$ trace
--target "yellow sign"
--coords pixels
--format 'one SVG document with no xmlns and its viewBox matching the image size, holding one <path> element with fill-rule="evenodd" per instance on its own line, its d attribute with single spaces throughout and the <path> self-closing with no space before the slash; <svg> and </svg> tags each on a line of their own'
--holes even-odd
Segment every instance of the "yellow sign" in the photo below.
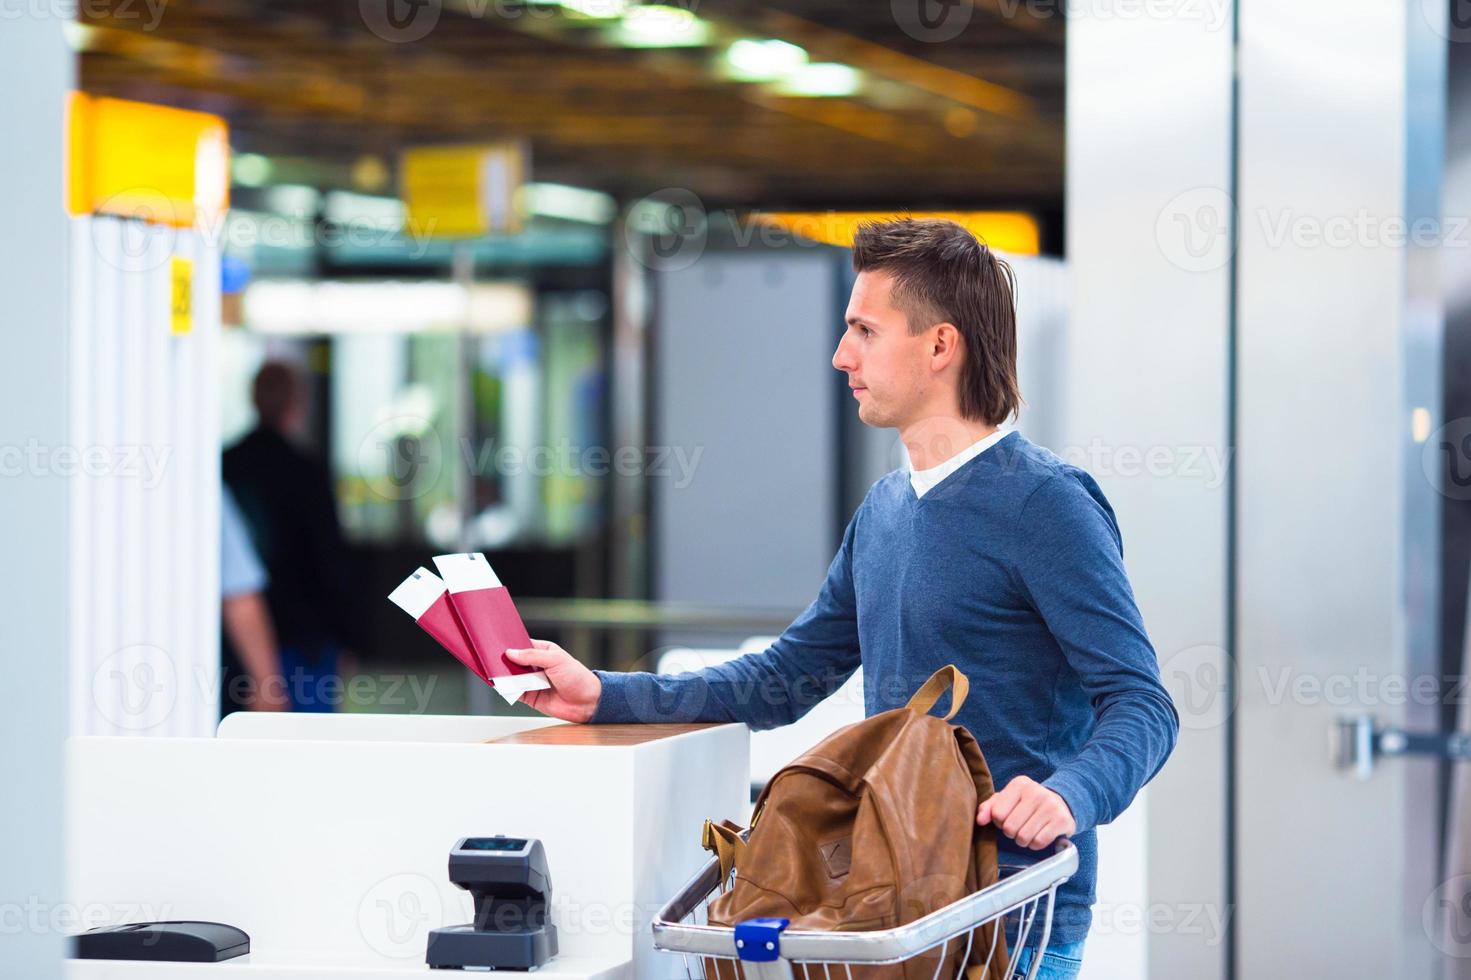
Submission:
<svg viewBox="0 0 1471 980">
<path fill-rule="evenodd" d="M 67 209 L 73 216 L 108 213 L 174 227 L 191 227 L 198 220 L 215 220 L 228 206 L 229 174 L 228 129 L 223 119 L 214 115 L 72 92 L 68 105 L 68 144 Z"/>
<path fill-rule="evenodd" d="M 173 256 L 170 263 L 170 330 L 173 335 L 186 335 L 192 332 L 193 323 L 192 296 L 193 264 L 192 260 Z"/>
<path fill-rule="evenodd" d="M 516 192 L 526 179 L 526 155 L 523 143 L 504 143 L 468 146 L 431 146 L 406 149 L 400 160 L 400 190 L 406 206 L 406 233 L 416 236 L 447 237 L 477 237 L 492 231 L 518 232 L 522 219 L 514 205 Z"/>
<path fill-rule="evenodd" d="M 850 248 L 859 223 L 874 221 L 885 221 L 903 217 L 919 219 L 946 219 L 962 225 L 984 243 L 1000 251 L 1021 255 L 1034 255 L 1040 252 L 1040 234 L 1038 221 L 1026 212 L 987 211 L 951 212 L 927 211 L 882 212 L 829 211 L 825 212 L 759 212 L 751 215 L 752 220 L 784 229 L 809 240 Z"/>
</svg>

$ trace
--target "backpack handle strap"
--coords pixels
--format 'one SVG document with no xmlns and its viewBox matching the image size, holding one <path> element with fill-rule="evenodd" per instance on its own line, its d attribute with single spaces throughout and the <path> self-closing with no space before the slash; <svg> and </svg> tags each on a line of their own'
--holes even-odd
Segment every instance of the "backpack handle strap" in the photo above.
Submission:
<svg viewBox="0 0 1471 980">
<path fill-rule="evenodd" d="M 723 890 L 732 870 L 738 866 L 746 848 L 746 842 L 740 837 L 741 827 L 728 820 L 717 823 L 707 819 L 703 824 L 701 844 L 703 848 L 716 856 L 720 867 L 720 886 Z"/>
<path fill-rule="evenodd" d="M 949 712 L 942 717 L 947 721 L 951 720 L 957 713 L 967 698 L 969 686 L 967 677 L 955 665 L 951 664 L 937 670 L 912 696 L 905 707 L 920 714 L 928 714 L 946 690 L 952 691 Z"/>
</svg>

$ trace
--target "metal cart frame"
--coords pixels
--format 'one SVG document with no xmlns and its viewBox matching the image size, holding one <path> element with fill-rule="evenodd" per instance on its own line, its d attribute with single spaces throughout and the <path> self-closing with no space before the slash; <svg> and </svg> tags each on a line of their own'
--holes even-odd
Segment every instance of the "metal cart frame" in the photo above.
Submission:
<svg viewBox="0 0 1471 980">
<path fill-rule="evenodd" d="M 658 913 L 651 924 L 655 949 L 684 955 L 686 974 L 692 980 L 697 976 L 690 968 L 690 957 L 720 961 L 734 961 L 732 972 L 738 980 L 795 980 L 794 965 L 801 968 L 801 980 L 833 980 L 833 966 L 845 967 L 847 980 L 852 980 L 852 965 L 899 963 L 943 946 L 936 963 L 936 979 L 947 958 L 948 944 L 966 936 L 962 965 L 968 960 L 975 930 L 991 922 L 997 923 L 986 965 L 995 953 L 995 936 L 1002 934 L 1006 915 L 1018 914 L 1016 947 L 1023 948 L 1039 912 L 1042 916 L 1040 937 L 1026 980 L 1034 980 L 1050 937 L 1056 889 L 1076 872 L 1079 859 L 1071 840 L 1059 838 L 1050 856 L 1017 870 L 996 883 L 907 924 L 890 929 L 861 932 L 787 931 L 785 919 L 756 919 L 730 927 L 708 925 L 707 903 L 721 883 L 718 860 L 711 860 Z M 821 967 L 821 974 L 811 974 L 814 967 Z M 1009 976 L 1019 976 L 1011 965 Z"/>
</svg>

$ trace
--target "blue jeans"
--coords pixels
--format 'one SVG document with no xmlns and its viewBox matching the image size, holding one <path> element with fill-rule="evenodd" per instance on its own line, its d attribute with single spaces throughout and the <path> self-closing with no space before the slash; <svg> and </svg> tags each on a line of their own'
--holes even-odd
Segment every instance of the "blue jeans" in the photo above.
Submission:
<svg viewBox="0 0 1471 980">
<path fill-rule="evenodd" d="M 1038 969 L 1036 980 L 1076 980 L 1081 969 L 1084 941 L 1067 944 L 1049 943 Z M 1030 944 L 1016 955 L 1012 970 L 1013 976 L 1025 977 L 1030 968 L 1036 952 L 1035 946 Z"/>
<path fill-rule="evenodd" d="M 308 646 L 282 645 L 280 649 L 282 672 L 293 713 L 328 713 L 336 711 L 342 700 L 342 688 L 338 672 L 338 649 L 332 644 L 317 644 Z"/>
</svg>

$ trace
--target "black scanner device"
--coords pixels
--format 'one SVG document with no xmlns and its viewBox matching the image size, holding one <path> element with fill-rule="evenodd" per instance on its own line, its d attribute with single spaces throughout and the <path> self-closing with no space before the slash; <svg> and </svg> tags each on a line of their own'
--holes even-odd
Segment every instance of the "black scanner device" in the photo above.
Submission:
<svg viewBox="0 0 1471 980">
<path fill-rule="evenodd" d="M 430 931 L 425 958 L 429 967 L 439 969 L 481 968 L 532 971 L 557 954 L 557 928 L 547 920 L 552 888 L 545 853 L 540 839 L 501 837 L 467 837 L 457 842 L 449 855 L 449 878 L 454 884 L 469 891 L 474 901 L 475 922 Z"/>
<path fill-rule="evenodd" d="M 249 936 L 242 930 L 222 923 L 198 921 L 162 921 L 103 927 L 74 936 L 72 956 L 77 959 L 136 960 L 182 962 L 219 962 L 250 953 Z"/>
</svg>

